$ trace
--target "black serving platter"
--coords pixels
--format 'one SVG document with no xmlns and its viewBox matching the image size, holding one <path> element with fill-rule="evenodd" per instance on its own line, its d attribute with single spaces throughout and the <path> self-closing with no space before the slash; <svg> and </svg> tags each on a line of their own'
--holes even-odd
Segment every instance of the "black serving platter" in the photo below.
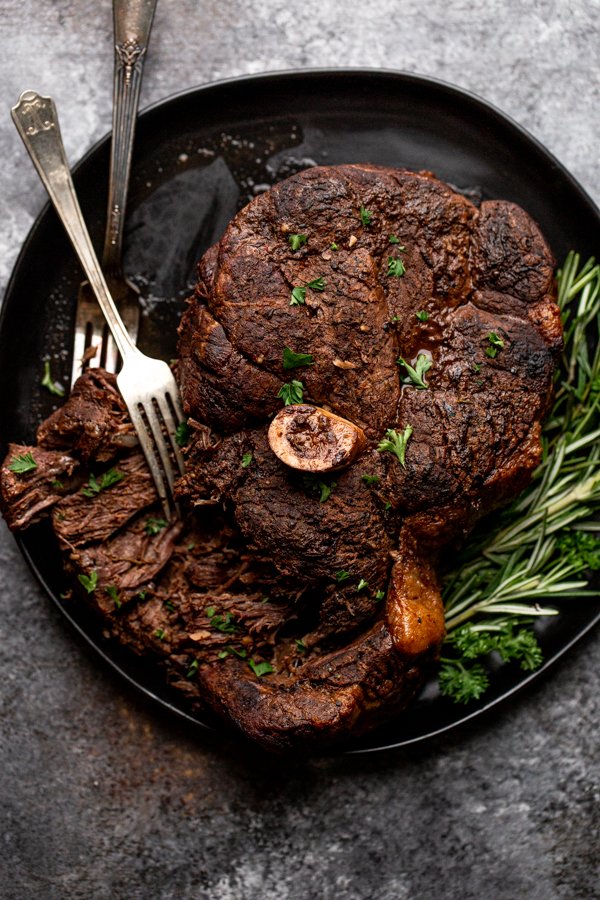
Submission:
<svg viewBox="0 0 600 900">
<path fill-rule="evenodd" d="M 509 199 L 522 205 L 540 224 L 558 261 L 572 248 L 586 257 L 597 251 L 600 212 L 564 167 L 540 144 L 507 117 L 472 94 L 432 79 L 392 71 L 335 69 L 276 73 L 219 82 L 181 93 L 147 109 L 140 116 L 135 147 L 125 243 L 125 269 L 140 282 L 145 297 L 140 344 L 145 352 L 168 359 L 175 355 L 176 326 L 200 256 L 221 235 L 229 219 L 255 195 L 285 177 L 310 165 L 361 162 L 428 170 L 474 197 Z M 82 276 L 70 245 L 52 209 L 46 205 L 26 239 L 8 286 L 0 320 L 0 405 L 2 424 L 0 452 L 5 455 L 7 441 L 32 442 L 38 423 L 56 407 L 56 399 L 40 387 L 43 359 L 53 359 L 53 373 L 66 385 L 71 364 L 69 355 L 77 289 Z M 546 663 L 532 675 L 506 664 L 493 673 L 491 687 L 482 700 L 460 708 L 440 696 L 432 679 L 407 714 L 346 748 L 358 753 L 412 744 L 449 730 L 488 710 L 540 676 L 600 620 L 600 593 L 593 597 L 561 603 L 561 615 L 537 624 Z M 83 609 L 60 600 L 65 584 L 59 558 L 47 526 L 35 526 L 19 541 L 23 554 L 54 603 L 93 649 L 128 681 L 152 699 L 199 726 L 210 727 L 187 712 L 183 699 L 169 691 L 153 669 L 103 639 L 100 630 Z M 96 247 L 102 247 L 109 145 L 108 136 L 87 153 L 74 170 L 75 186 Z"/>
</svg>

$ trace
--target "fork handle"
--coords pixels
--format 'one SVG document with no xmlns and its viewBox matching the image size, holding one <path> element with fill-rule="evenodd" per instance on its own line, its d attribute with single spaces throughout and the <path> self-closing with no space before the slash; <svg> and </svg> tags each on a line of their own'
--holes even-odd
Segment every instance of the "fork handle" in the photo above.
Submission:
<svg viewBox="0 0 600 900">
<path fill-rule="evenodd" d="M 112 299 L 89 236 L 76 195 L 63 144 L 55 104 L 51 98 L 42 96 L 33 91 L 25 91 L 11 111 L 12 118 L 60 219 L 64 226 L 101 308 L 123 360 L 139 353 L 130 337 Z"/>
<path fill-rule="evenodd" d="M 122 277 L 122 244 L 135 129 L 144 62 L 157 0 L 113 0 L 114 38 L 115 43 L 112 134 L 107 219 L 102 264 L 103 270 L 116 277 Z"/>
</svg>

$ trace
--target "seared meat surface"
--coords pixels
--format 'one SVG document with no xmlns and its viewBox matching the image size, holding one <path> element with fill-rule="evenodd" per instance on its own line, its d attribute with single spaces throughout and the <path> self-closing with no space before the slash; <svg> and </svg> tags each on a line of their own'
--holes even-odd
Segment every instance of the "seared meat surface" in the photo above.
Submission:
<svg viewBox="0 0 600 900">
<path fill-rule="evenodd" d="M 65 405 L 39 428 L 37 447 L 12 447 L 0 476 L 3 511 L 13 529 L 52 511 L 52 523 L 79 599 L 90 603 L 114 638 L 164 668 L 167 678 L 197 710 L 210 711 L 271 750 L 322 748 L 369 729 L 409 705 L 435 661 L 444 636 L 444 618 L 436 571 L 437 554 L 450 540 L 463 539 L 481 516 L 510 499 L 526 485 L 541 456 L 540 428 L 550 400 L 554 362 L 563 337 L 554 297 L 553 258 L 537 226 L 521 208 L 503 201 L 484 202 L 480 208 L 429 174 L 362 166 L 315 168 L 286 180 L 242 209 L 200 264 L 198 284 L 180 326 L 178 375 L 190 428 L 186 472 L 177 489 L 187 511 L 183 523 L 166 524 L 113 378 L 97 371 L 82 376 Z M 281 388 L 294 380 L 301 383 L 301 403 L 273 421 L 282 408 Z M 19 475 L 9 468 L 13 453 L 31 452 L 39 468 Z M 62 467 L 66 479 L 57 490 L 55 473 Z"/>
</svg>

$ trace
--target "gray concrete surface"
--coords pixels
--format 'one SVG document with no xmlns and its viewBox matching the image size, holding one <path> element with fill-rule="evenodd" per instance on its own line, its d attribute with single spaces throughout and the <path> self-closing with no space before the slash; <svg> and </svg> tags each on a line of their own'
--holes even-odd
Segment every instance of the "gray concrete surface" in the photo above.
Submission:
<svg viewBox="0 0 600 900">
<path fill-rule="evenodd" d="M 442 898 L 488 900 L 597 898 L 600 894 L 598 865 L 600 768 L 599 752 L 600 634 L 591 635 L 547 680 L 485 720 L 424 748 L 367 757 L 318 760 L 306 765 L 277 763 L 229 744 L 198 738 L 142 702 L 100 666 L 72 637 L 29 573 L 5 527 L 0 531 L 0 753 L 0 895 L 5 898 L 181 898 L 287 900 L 414 900 Z M 523 124 L 559 157 L 598 202 L 600 195 L 597 164 L 600 117 L 598 0 L 487 0 L 374 1 L 363 3 L 205 0 L 160 0 L 142 97 L 142 106 L 183 87 L 241 73 L 298 66 L 363 65 L 400 68 L 441 77 L 484 95 Z M 19 248 L 45 197 L 9 120 L 8 108 L 24 88 L 34 87 L 57 98 L 70 158 L 74 160 L 109 128 L 111 99 L 110 10 L 109 0 L 0 0 L 0 159 L 0 289 L 4 287 Z"/>
</svg>

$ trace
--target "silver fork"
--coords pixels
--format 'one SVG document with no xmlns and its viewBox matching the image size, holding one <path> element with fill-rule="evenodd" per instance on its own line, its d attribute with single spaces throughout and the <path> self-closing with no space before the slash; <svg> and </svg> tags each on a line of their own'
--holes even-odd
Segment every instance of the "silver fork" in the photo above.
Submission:
<svg viewBox="0 0 600 900">
<path fill-rule="evenodd" d="M 166 362 L 144 356 L 133 343 L 112 299 L 85 225 L 75 192 L 61 136 L 56 109 L 51 98 L 41 96 L 33 91 L 25 91 L 11 112 L 18 131 L 71 241 L 108 324 L 123 361 L 117 382 L 130 415 L 153 478 L 166 517 L 169 521 L 177 508 L 173 498 L 173 488 L 176 475 L 173 463 L 183 473 L 183 458 L 176 439 L 177 424 L 184 420 L 177 384 Z"/>
<path fill-rule="evenodd" d="M 140 315 L 138 287 L 125 276 L 122 265 L 122 244 L 134 135 L 144 61 L 157 0 L 113 0 L 114 40 L 114 69 L 113 114 L 108 202 L 105 239 L 102 257 L 102 267 L 109 289 L 132 340 L 137 341 Z M 75 382 L 85 368 L 102 366 L 112 372 L 117 372 L 119 353 L 88 281 L 83 281 L 78 288 L 72 362 L 71 384 Z M 90 356 L 90 348 L 95 348 L 95 354 Z"/>
</svg>

